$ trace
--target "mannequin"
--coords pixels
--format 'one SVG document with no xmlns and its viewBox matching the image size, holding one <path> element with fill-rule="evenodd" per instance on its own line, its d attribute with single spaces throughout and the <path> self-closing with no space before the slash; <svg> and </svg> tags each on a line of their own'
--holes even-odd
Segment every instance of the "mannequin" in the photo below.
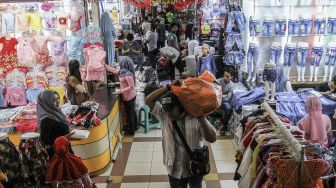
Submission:
<svg viewBox="0 0 336 188">
<path fill-rule="evenodd" d="M 294 58 L 296 54 L 296 45 L 297 44 L 293 43 L 290 42 L 286 44 L 284 52 L 284 65 L 283 63 L 284 72 L 288 79 L 290 76 L 291 66 L 293 62 Z"/>
<path fill-rule="evenodd" d="M 325 73 L 324 77 L 323 82 L 330 81 L 331 81 L 333 75 L 334 67 L 336 59 L 336 43 L 334 43 L 330 42 L 327 47 L 327 52 L 325 64 Z"/>
<path fill-rule="evenodd" d="M 318 71 L 319 67 L 323 54 L 324 48 L 322 43 L 315 43 L 313 47 L 312 48 L 311 56 L 310 67 L 310 77 L 309 81 L 312 82 L 312 81 L 316 82 L 317 80 Z"/>
<path fill-rule="evenodd" d="M 300 42 L 299 44 L 298 42 L 297 59 L 297 66 L 298 78 L 298 82 L 305 82 L 305 65 L 307 60 L 309 47 L 309 44 L 305 42 Z"/>
<path fill-rule="evenodd" d="M 265 83 L 265 88 L 264 86 L 265 94 L 265 101 L 274 102 L 276 102 L 275 101 L 276 84 L 275 83 L 277 78 L 276 65 L 271 63 L 267 63 L 269 64 L 265 64 L 265 67 L 263 75 Z M 271 92 L 271 97 L 270 94 L 270 90 Z"/>
<path fill-rule="evenodd" d="M 205 44 L 203 44 L 202 47 L 202 55 L 198 58 L 197 71 L 197 75 L 199 75 L 203 73 L 203 72 L 207 70 L 213 74 L 216 75 L 217 71 L 217 69 L 214 58 L 210 53 L 210 49 L 209 45 Z"/>
<path fill-rule="evenodd" d="M 252 83 L 255 82 L 256 78 L 257 66 L 258 66 L 259 48 L 258 43 L 254 42 L 250 42 L 249 45 L 248 53 L 247 58 L 247 63 L 248 77 L 246 81 L 248 82 L 252 81 Z"/>
<path fill-rule="evenodd" d="M 278 65 L 279 64 L 282 51 L 281 43 L 277 42 L 273 42 L 271 48 L 271 60 L 270 60 L 271 62 L 270 63 Z"/>
</svg>

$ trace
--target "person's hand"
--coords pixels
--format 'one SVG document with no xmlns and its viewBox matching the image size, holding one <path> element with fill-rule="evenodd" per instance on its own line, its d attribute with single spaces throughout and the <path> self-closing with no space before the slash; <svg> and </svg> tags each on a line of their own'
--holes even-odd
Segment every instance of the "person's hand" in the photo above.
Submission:
<svg viewBox="0 0 336 188">
<path fill-rule="evenodd" d="M 84 86 L 83 86 L 80 84 L 76 86 L 76 91 L 80 93 L 85 93 L 85 89 Z"/>
<path fill-rule="evenodd" d="M 331 95 L 332 94 L 332 90 L 331 92 L 330 90 L 326 92 L 327 95 Z"/>
</svg>

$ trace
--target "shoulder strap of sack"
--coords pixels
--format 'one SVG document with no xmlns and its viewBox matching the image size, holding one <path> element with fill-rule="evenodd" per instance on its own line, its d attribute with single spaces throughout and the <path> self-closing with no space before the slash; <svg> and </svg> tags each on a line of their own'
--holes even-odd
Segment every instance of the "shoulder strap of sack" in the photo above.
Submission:
<svg viewBox="0 0 336 188">
<path fill-rule="evenodd" d="M 176 131 L 184 146 L 186 150 L 189 154 L 190 156 L 192 152 L 183 134 L 176 121 L 174 119 L 173 124 L 174 128 Z"/>
</svg>

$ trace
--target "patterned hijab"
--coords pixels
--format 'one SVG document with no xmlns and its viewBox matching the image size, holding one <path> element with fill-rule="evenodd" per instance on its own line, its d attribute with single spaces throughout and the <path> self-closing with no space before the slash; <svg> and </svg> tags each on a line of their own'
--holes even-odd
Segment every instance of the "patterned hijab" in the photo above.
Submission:
<svg viewBox="0 0 336 188">
<path fill-rule="evenodd" d="M 37 113 L 38 125 L 40 128 L 41 124 L 41 123 L 44 119 L 49 118 L 56 121 L 60 123 L 67 124 L 67 119 L 65 115 L 63 113 L 60 108 L 55 106 L 53 102 L 55 99 L 55 94 L 58 94 L 54 91 L 50 90 L 45 90 L 38 95 L 37 106 Z"/>
<path fill-rule="evenodd" d="M 126 56 L 119 56 L 119 60 L 118 61 L 120 68 L 119 75 L 120 77 L 131 76 L 134 78 L 135 78 L 135 70 L 133 61 L 130 57 Z"/>
</svg>

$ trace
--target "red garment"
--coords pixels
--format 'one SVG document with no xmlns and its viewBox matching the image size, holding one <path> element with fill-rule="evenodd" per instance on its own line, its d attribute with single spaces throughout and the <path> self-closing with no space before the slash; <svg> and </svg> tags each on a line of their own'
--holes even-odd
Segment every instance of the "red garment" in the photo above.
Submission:
<svg viewBox="0 0 336 188">
<path fill-rule="evenodd" d="M 14 38 L 12 38 L 8 40 L 4 37 L 1 37 L 0 40 L 0 44 L 2 44 L 2 48 L 0 52 L 0 68 L 1 66 L 4 70 L 5 71 L 10 71 L 13 69 L 18 67 L 17 51 L 15 47 L 18 43 L 18 41 Z"/>
<path fill-rule="evenodd" d="M 68 181 L 73 181 L 78 179 L 82 177 L 89 172 L 88 171 L 88 170 L 80 158 L 69 152 L 69 146 L 70 144 L 67 138 L 63 136 L 60 136 L 55 140 L 53 148 L 54 148 L 55 153 L 51 160 L 50 159 L 50 164 L 47 170 L 46 177 L 46 181 L 48 182 L 59 181 L 57 182 Z"/>
</svg>

